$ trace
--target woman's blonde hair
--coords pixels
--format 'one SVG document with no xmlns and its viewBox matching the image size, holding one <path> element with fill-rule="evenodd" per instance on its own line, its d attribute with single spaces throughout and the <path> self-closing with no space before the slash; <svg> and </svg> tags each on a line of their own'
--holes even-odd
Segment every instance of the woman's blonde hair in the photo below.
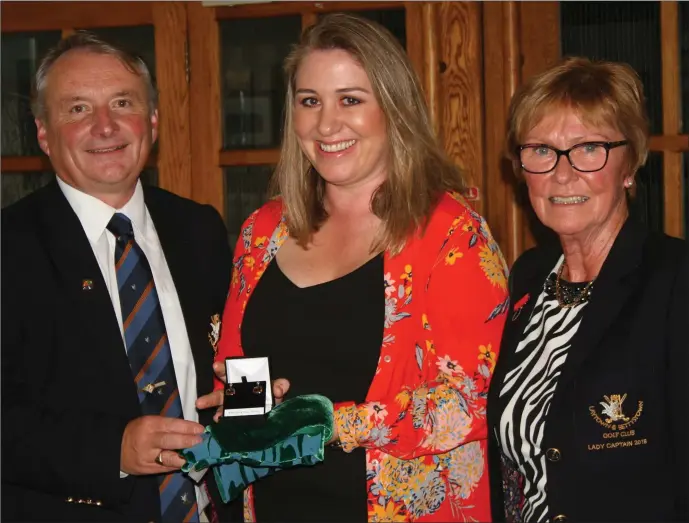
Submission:
<svg viewBox="0 0 689 523">
<path fill-rule="evenodd" d="M 327 217 L 323 202 L 325 184 L 301 149 L 294 131 L 294 111 L 296 75 L 301 63 L 311 51 L 343 49 L 360 64 L 367 74 L 377 101 L 385 116 L 389 149 L 388 154 L 389 162 L 387 178 L 376 191 L 371 202 L 372 211 L 383 222 L 383 228 L 372 247 L 373 251 L 388 250 L 393 254 L 400 253 L 410 233 L 423 225 L 442 193 L 447 190 L 461 191 L 464 186 L 461 174 L 444 153 L 434 133 L 419 80 L 403 48 L 389 31 L 376 23 L 349 14 L 338 13 L 327 15 L 303 33 L 301 40 L 286 59 L 284 67 L 287 83 L 284 126 L 280 158 L 273 180 L 272 192 L 282 196 L 290 234 L 304 247 Z"/>
<path fill-rule="evenodd" d="M 515 172 L 521 174 L 521 166 L 518 149 L 526 136 L 542 119 L 549 111 L 567 108 L 573 109 L 585 124 L 595 127 L 607 126 L 620 132 L 629 143 L 626 149 L 627 161 L 631 176 L 645 163 L 648 151 L 649 129 L 642 84 L 636 72 L 628 64 L 590 60 L 579 57 L 569 57 L 559 64 L 532 78 L 515 93 L 510 104 L 506 148 L 506 154 L 512 160 Z"/>
</svg>

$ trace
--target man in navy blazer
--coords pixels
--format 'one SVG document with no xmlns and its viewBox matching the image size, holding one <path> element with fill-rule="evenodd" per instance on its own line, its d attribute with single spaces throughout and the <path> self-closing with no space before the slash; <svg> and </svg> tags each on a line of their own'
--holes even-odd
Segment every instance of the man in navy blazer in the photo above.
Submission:
<svg viewBox="0 0 689 523">
<path fill-rule="evenodd" d="M 213 413 L 199 413 L 194 406 L 198 396 L 212 392 L 214 341 L 229 285 L 231 256 L 224 224 L 217 211 L 157 188 L 143 187 L 138 179 L 157 135 L 158 116 L 155 91 L 144 62 L 86 33 L 78 33 L 64 40 L 45 57 L 36 75 L 35 115 L 40 147 L 50 158 L 58 179 L 2 211 L 2 520 L 127 521 L 161 521 L 159 477 L 178 471 L 183 462 L 174 450 L 194 445 Z M 107 227 L 115 212 L 127 217 L 153 276 L 171 355 L 184 419 L 157 415 L 143 415 L 125 344 L 115 268 L 115 237 Z M 222 507 L 209 498 L 210 482 L 203 482 L 191 490 L 197 496 L 181 500 L 188 505 L 190 519 L 211 520 Z"/>
</svg>

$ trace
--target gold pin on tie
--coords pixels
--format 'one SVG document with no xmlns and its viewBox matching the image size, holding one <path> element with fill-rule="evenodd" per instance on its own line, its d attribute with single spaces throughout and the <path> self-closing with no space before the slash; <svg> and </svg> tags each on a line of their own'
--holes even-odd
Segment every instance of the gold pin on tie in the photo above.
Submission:
<svg viewBox="0 0 689 523">
<path fill-rule="evenodd" d="M 155 390 L 167 384 L 164 380 L 156 383 L 150 383 L 140 390 L 149 394 L 153 393 Z"/>
</svg>

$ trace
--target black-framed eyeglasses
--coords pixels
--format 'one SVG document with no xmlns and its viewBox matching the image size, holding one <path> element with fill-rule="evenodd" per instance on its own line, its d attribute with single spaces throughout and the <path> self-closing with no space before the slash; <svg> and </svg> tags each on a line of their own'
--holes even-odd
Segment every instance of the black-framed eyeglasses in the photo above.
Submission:
<svg viewBox="0 0 689 523">
<path fill-rule="evenodd" d="M 555 169 L 561 157 L 566 156 L 574 170 L 587 173 L 599 171 L 604 168 L 607 163 L 610 150 L 628 144 L 627 140 L 612 142 L 595 141 L 577 144 L 566 150 L 561 150 L 545 144 L 526 144 L 518 146 L 518 152 L 522 169 L 527 172 L 534 174 L 545 174 Z"/>
</svg>

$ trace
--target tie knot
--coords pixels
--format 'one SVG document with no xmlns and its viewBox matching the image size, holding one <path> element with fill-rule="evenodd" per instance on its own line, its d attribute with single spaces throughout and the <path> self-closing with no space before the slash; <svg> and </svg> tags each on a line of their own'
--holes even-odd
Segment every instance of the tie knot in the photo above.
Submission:
<svg viewBox="0 0 689 523">
<path fill-rule="evenodd" d="M 134 234 L 132 224 L 128 217 L 121 213 L 115 213 L 108 224 L 106 228 L 118 238 L 123 236 L 127 240 L 134 237 Z"/>
</svg>

